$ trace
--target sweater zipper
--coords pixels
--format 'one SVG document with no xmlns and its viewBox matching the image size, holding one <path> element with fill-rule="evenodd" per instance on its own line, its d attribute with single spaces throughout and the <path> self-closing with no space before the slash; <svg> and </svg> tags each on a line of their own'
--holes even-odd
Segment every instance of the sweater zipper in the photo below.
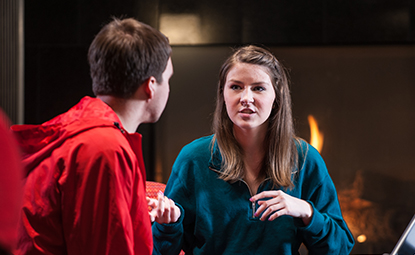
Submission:
<svg viewBox="0 0 415 255">
<path fill-rule="evenodd" d="M 255 218 L 255 211 L 256 207 L 255 202 L 256 201 L 251 202 L 252 214 L 252 218 Z M 253 195 L 251 189 L 247 183 L 242 179 L 239 180 L 246 185 L 249 191 L 251 198 Z"/>
<path fill-rule="evenodd" d="M 257 218 L 255 217 L 256 205 L 254 200 L 252 203 L 251 201 L 252 214 L 252 218 Z M 239 180 L 246 185 L 249 191 L 251 197 L 253 196 L 252 192 L 248 184 L 242 179 Z M 264 185 L 262 184 L 270 178 L 267 178 L 263 180 L 258 187 L 261 187 L 259 186 Z"/>
<path fill-rule="evenodd" d="M 252 218 L 255 218 L 255 214 L 256 208 L 255 202 L 249 202 L 251 203 L 252 213 Z M 249 186 L 243 179 L 238 179 L 247 186 L 249 192 L 251 197 L 253 196 L 252 192 Z M 212 170 L 216 172 L 220 173 L 220 171 L 212 167 L 208 167 Z M 265 178 L 260 184 L 258 187 L 260 187 L 263 183 L 269 179 L 270 178 Z"/>
</svg>

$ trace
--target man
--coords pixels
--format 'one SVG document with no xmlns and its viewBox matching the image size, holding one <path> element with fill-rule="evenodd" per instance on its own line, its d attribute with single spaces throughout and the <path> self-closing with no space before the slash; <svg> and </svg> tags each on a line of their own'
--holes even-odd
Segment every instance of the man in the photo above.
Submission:
<svg viewBox="0 0 415 255">
<path fill-rule="evenodd" d="M 145 199 L 145 172 L 141 149 L 141 135 L 135 132 L 140 124 L 156 122 L 164 109 L 169 95 L 169 80 L 173 73 L 171 58 L 171 48 L 166 37 L 156 30 L 133 19 L 114 20 L 99 31 L 90 47 L 88 55 L 95 98 L 85 97 L 68 111 L 38 126 L 31 125 L 13 126 L 12 129 L 18 137 L 22 149 L 26 173 L 23 205 L 17 254 L 151 254 L 153 247 L 148 202 L 154 207 L 152 216 L 156 221 L 165 222 L 167 218 L 177 219 L 180 214 L 179 208 L 172 203 L 163 203 L 164 196 L 156 202 Z M 163 201 L 162 210 L 156 206 Z"/>
</svg>

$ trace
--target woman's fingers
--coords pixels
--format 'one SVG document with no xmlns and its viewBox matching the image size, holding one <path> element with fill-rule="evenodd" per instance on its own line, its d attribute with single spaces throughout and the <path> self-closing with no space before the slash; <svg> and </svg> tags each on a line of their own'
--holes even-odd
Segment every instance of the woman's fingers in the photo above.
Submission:
<svg viewBox="0 0 415 255">
<path fill-rule="evenodd" d="M 280 190 L 273 190 L 271 191 L 264 191 L 253 196 L 250 199 L 251 202 L 258 201 L 259 199 L 270 198 L 276 197 L 280 194 L 284 192 Z"/>
<path fill-rule="evenodd" d="M 171 218 L 172 222 L 176 222 L 179 218 L 181 214 L 180 211 L 179 207 L 175 205 L 174 201 L 170 199 L 169 199 L 172 205 L 173 211 L 172 210 Z"/>
<path fill-rule="evenodd" d="M 255 217 L 259 217 L 263 221 L 267 219 L 271 221 L 283 215 L 290 215 L 288 216 L 303 218 L 303 220 L 306 220 L 305 223 L 309 222 L 312 215 L 312 209 L 309 203 L 303 200 L 289 195 L 281 191 L 266 191 L 258 194 L 249 199 L 253 202 L 263 198 L 270 198 L 267 200 L 262 200 L 258 201 L 259 208 L 255 211 Z"/>
<path fill-rule="evenodd" d="M 164 199 L 164 195 L 160 190 L 158 193 L 158 202 L 157 217 L 160 218 L 163 216 L 165 206 Z"/>
<path fill-rule="evenodd" d="M 268 218 L 268 216 L 272 214 L 274 212 L 276 212 L 284 208 L 284 204 L 282 202 L 280 197 L 278 195 L 277 197 L 267 200 L 258 201 L 258 205 L 260 205 L 255 214 L 256 218 L 257 217 L 261 216 L 260 220 L 264 220 Z"/>
<path fill-rule="evenodd" d="M 147 201 L 148 205 L 152 207 L 152 209 L 149 214 L 152 221 L 155 221 L 161 224 L 167 223 L 176 222 L 180 216 L 180 209 L 175 205 L 174 201 L 165 196 L 161 191 L 160 193 L 159 191 L 157 200 L 153 199 L 147 198 Z"/>
<path fill-rule="evenodd" d="M 170 223 L 171 221 L 171 206 L 172 206 L 170 201 L 171 200 L 166 197 L 164 197 L 165 209 L 163 215 L 164 223 Z"/>
<path fill-rule="evenodd" d="M 153 208 L 157 207 L 158 201 L 155 199 L 151 199 L 153 198 L 146 197 L 147 202 L 148 206 L 151 206 L 149 207 Z"/>
<path fill-rule="evenodd" d="M 262 215 L 261 219 L 270 214 L 272 209 L 277 210 L 281 209 L 280 207 L 276 207 L 270 208 L 270 206 L 279 204 L 281 200 L 282 194 L 285 194 L 278 191 L 265 191 L 267 192 L 262 192 L 253 197 L 257 198 L 255 199 L 267 198 L 271 197 L 270 199 L 266 200 L 262 200 L 258 201 L 259 208 L 257 209 L 255 213 L 255 217 Z M 251 198 L 252 203 L 253 199 Z M 267 209 L 269 209 L 271 210 L 267 210 Z"/>
<path fill-rule="evenodd" d="M 267 219 L 269 220 L 273 220 L 278 217 L 282 215 L 283 215 L 284 207 L 281 203 L 277 203 L 268 207 L 261 216 L 260 220 L 263 221 Z M 269 217 L 270 216 L 272 217 Z"/>
</svg>

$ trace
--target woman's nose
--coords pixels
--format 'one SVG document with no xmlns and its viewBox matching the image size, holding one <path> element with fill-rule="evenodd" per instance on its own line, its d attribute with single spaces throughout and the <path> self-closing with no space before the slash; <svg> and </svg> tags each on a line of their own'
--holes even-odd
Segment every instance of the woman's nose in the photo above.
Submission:
<svg viewBox="0 0 415 255">
<path fill-rule="evenodd" d="M 245 89 L 241 94 L 241 104 L 244 105 L 249 104 L 254 102 L 253 92 L 249 89 Z"/>
</svg>

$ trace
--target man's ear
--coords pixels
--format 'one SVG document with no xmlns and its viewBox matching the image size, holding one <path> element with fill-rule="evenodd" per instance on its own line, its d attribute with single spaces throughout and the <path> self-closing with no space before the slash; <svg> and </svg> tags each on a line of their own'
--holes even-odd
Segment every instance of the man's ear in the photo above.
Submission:
<svg viewBox="0 0 415 255">
<path fill-rule="evenodd" d="M 144 91 L 149 99 L 150 99 L 154 98 L 155 92 L 155 86 L 157 85 L 157 81 L 156 81 L 155 77 L 151 76 L 151 77 L 144 81 L 144 83 L 142 84 Z"/>
</svg>

